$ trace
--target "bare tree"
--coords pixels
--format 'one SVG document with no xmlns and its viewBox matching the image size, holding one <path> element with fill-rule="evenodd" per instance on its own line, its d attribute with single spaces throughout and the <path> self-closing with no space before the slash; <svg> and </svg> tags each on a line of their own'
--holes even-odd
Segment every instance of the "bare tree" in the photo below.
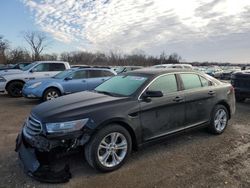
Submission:
<svg viewBox="0 0 250 188">
<path fill-rule="evenodd" d="M 20 47 L 13 49 L 8 51 L 7 56 L 7 62 L 10 63 L 15 64 L 21 62 L 28 62 L 32 61 L 31 57 L 27 50 Z"/>
<path fill-rule="evenodd" d="M 9 47 L 9 42 L 6 40 L 5 40 L 3 36 L 0 36 L 0 64 L 2 64 L 6 63 L 6 57 L 5 52 Z"/>
<path fill-rule="evenodd" d="M 180 63 L 181 59 L 182 59 L 181 56 L 176 53 L 172 53 L 168 58 L 167 62 L 168 61 L 170 63 Z"/>
<path fill-rule="evenodd" d="M 25 32 L 24 34 L 24 38 L 29 45 L 30 45 L 32 52 L 32 56 L 34 61 L 39 60 L 41 59 L 40 55 L 44 49 L 45 48 L 46 48 L 48 44 L 48 40 L 47 36 L 43 33 L 41 32 L 34 31 L 30 32 Z"/>
</svg>

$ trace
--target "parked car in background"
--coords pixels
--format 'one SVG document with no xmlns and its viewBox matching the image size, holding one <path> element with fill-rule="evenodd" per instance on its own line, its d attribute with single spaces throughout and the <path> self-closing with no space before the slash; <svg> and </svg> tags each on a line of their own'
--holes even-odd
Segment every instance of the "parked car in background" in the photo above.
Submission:
<svg viewBox="0 0 250 188">
<path fill-rule="evenodd" d="M 183 69 L 191 69 L 192 70 L 193 69 L 192 65 L 188 64 L 161 64 L 153 66 L 155 68 L 168 68 Z"/>
<path fill-rule="evenodd" d="M 45 101 L 53 99 L 63 95 L 83 91 L 88 90 L 92 90 L 103 82 L 116 74 L 117 73 L 109 69 L 95 68 L 74 68 L 72 69 L 66 70 L 58 74 L 51 78 L 43 79 L 36 79 L 28 82 L 24 85 L 22 93 L 24 97 L 29 98 L 39 98 Z"/>
<path fill-rule="evenodd" d="M 20 160 L 22 161 L 28 174 L 43 181 L 50 181 L 52 177 L 44 176 L 46 172 L 43 167 L 39 157 L 49 155 L 64 154 L 76 148 L 84 150 L 86 160 L 90 166 L 100 171 L 107 172 L 115 170 L 122 166 L 130 154 L 132 150 L 154 141 L 158 141 L 171 135 L 185 131 L 189 129 L 205 126 L 214 134 L 222 134 L 226 128 L 229 120 L 235 111 L 235 101 L 234 90 L 230 83 L 223 83 L 203 73 L 190 70 L 176 69 L 142 69 L 115 76 L 106 81 L 90 92 L 85 91 L 61 97 L 41 104 L 35 107 L 26 121 L 20 134 L 17 139 L 17 145 L 16 149 L 19 153 Z M 55 178 L 59 176 L 51 176 Z"/>
<path fill-rule="evenodd" d="M 241 71 L 241 69 L 239 68 L 235 68 L 234 67 L 230 68 L 224 69 L 220 76 L 220 79 L 225 80 L 231 80 L 231 77 L 233 73 Z"/>
<path fill-rule="evenodd" d="M 242 72 L 237 72 L 233 74 L 232 75 L 231 79 L 231 83 L 233 86 L 235 90 L 236 101 L 241 102 L 245 101 L 245 99 L 250 98 L 250 71 L 240 71 Z"/>
<path fill-rule="evenodd" d="M 142 66 L 115 66 L 117 67 L 112 67 L 112 68 L 117 74 L 121 74 L 122 73 L 131 71 L 143 68 Z"/>
<path fill-rule="evenodd" d="M 220 78 L 223 72 L 223 71 L 220 67 L 216 66 L 212 66 L 214 67 L 208 67 L 205 72 L 207 74 L 211 76 L 216 78 Z"/>
<path fill-rule="evenodd" d="M 6 65 L 2 67 L 0 67 L 0 72 L 2 70 L 17 69 L 21 69 L 30 64 L 31 63 L 25 62 L 23 63 L 19 63 L 12 65 L 14 64 L 9 65 Z"/>
<path fill-rule="evenodd" d="M 7 91 L 10 96 L 15 97 L 21 97 L 22 95 L 22 89 L 25 83 L 29 80 L 33 80 L 39 78 L 46 78 L 51 77 L 62 71 L 70 68 L 70 66 L 68 62 L 56 61 L 36 61 L 24 67 L 20 70 L 16 69 L 1 71 L 0 72 L 0 92 L 5 92 Z"/>
<path fill-rule="evenodd" d="M 71 65 L 71 68 L 90 68 L 92 66 L 88 65 Z"/>
</svg>

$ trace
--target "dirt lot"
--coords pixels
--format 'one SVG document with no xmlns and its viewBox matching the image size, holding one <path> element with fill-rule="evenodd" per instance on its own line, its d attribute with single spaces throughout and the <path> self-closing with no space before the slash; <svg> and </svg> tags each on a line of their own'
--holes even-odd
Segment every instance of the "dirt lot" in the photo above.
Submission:
<svg viewBox="0 0 250 188">
<path fill-rule="evenodd" d="M 167 139 L 165 143 L 157 144 L 143 149 L 137 152 L 133 153 L 131 157 L 123 167 L 117 171 L 111 173 L 103 174 L 97 172 L 91 169 L 86 163 L 81 155 L 72 156 L 70 163 L 73 176 L 69 183 L 52 185 L 42 184 L 26 176 L 20 168 L 18 164 L 17 154 L 14 152 L 15 140 L 24 120 L 28 115 L 32 107 L 38 104 L 38 101 L 27 100 L 23 98 L 14 99 L 10 98 L 5 95 L 0 95 L 0 187 L 100 187 L 104 188 L 129 187 L 155 187 L 230 187 L 250 187 L 250 100 L 242 104 L 237 104 L 237 111 L 226 131 L 223 135 L 217 136 L 210 135 L 203 129 L 190 132 L 173 138 Z"/>
</svg>

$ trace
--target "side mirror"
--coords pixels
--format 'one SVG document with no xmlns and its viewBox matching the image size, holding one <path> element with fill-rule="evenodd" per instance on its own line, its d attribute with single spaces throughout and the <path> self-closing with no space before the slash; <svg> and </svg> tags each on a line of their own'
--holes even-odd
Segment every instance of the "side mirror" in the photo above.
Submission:
<svg viewBox="0 0 250 188">
<path fill-rule="evenodd" d="M 38 69 L 34 68 L 30 70 L 30 73 L 37 72 L 37 70 Z"/>
<path fill-rule="evenodd" d="M 151 90 L 147 91 L 144 93 L 143 93 L 142 97 L 145 99 L 152 98 L 156 98 L 164 96 L 163 95 L 162 91 L 149 91 Z"/>
<path fill-rule="evenodd" d="M 67 77 L 63 80 L 68 81 L 74 79 L 71 77 Z"/>
</svg>

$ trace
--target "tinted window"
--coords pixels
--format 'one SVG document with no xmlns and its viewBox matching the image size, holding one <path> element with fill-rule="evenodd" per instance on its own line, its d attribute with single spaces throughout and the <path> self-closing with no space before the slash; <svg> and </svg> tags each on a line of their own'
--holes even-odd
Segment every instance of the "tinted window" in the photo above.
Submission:
<svg viewBox="0 0 250 188">
<path fill-rule="evenodd" d="M 47 63 L 42 63 L 38 65 L 34 68 L 36 72 L 48 72 L 50 67 L 49 68 L 49 64 Z"/>
<path fill-rule="evenodd" d="M 114 74 L 113 73 L 109 71 L 104 70 L 102 71 L 101 72 L 102 77 L 107 77 L 114 76 Z"/>
<path fill-rule="evenodd" d="M 200 79 L 203 87 L 213 86 L 211 85 L 213 85 L 211 81 L 208 80 L 201 76 L 200 75 Z"/>
<path fill-rule="evenodd" d="M 84 70 L 78 70 L 80 71 L 75 71 L 77 72 L 72 73 L 72 79 L 82 79 L 87 78 L 87 72 Z"/>
<path fill-rule="evenodd" d="M 101 92 L 107 92 L 116 94 L 124 96 L 129 96 L 135 93 L 142 85 L 147 79 L 146 77 L 136 76 L 115 76 L 110 79 L 106 81 L 97 87 L 95 90 Z"/>
<path fill-rule="evenodd" d="M 174 68 L 180 68 L 181 70 L 182 66 L 178 65 L 174 65 L 174 66 L 171 67 Z"/>
<path fill-rule="evenodd" d="M 176 92 L 178 90 L 177 87 L 176 79 L 175 75 L 165 75 L 167 76 L 162 76 L 154 81 L 149 87 L 148 90 L 153 91 L 162 91 L 163 93 L 167 93 Z"/>
<path fill-rule="evenodd" d="M 108 71 L 104 70 L 89 70 L 89 78 L 105 77 L 109 76 L 113 76 L 114 74 Z"/>
<path fill-rule="evenodd" d="M 49 63 L 50 69 L 50 71 L 61 71 L 65 70 L 65 65 L 62 63 Z"/>
<path fill-rule="evenodd" d="M 194 74 L 180 74 L 180 76 L 183 82 L 184 86 L 184 87 L 186 90 L 189 89 L 199 88 L 202 87 L 200 80 L 198 75 Z"/>
</svg>

